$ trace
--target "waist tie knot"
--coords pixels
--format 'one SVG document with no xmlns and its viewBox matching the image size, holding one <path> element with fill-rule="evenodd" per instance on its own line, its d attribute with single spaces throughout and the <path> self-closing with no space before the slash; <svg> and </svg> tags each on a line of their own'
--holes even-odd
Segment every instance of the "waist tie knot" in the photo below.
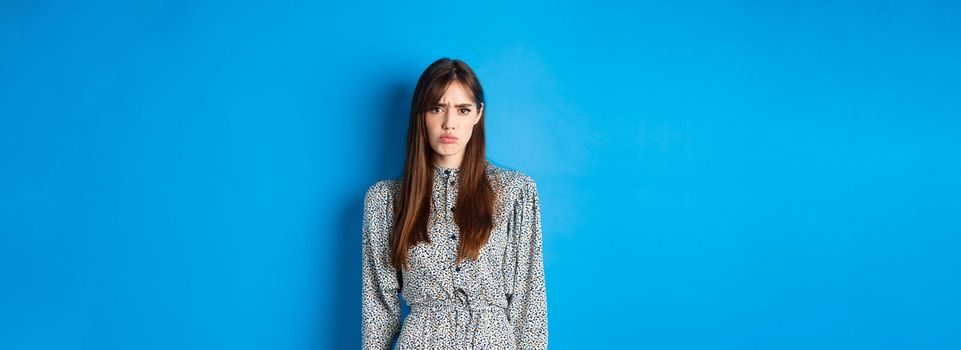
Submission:
<svg viewBox="0 0 961 350">
<path fill-rule="evenodd" d="M 489 303 L 483 300 L 471 299 L 467 293 L 461 288 L 457 288 L 454 293 L 454 299 L 435 299 L 411 305 L 411 313 L 426 311 L 430 309 L 441 314 L 446 314 L 454 327 L 454 335 L 462 345 L 469 344 L 472 348 L 475 344 L 475 336 L 477 332 L 477 318 L 483 311 L 496 311 L 507 312 L 505 307 Z M 469 332 L 470 338 L 466 338 Z"/>
</svg>

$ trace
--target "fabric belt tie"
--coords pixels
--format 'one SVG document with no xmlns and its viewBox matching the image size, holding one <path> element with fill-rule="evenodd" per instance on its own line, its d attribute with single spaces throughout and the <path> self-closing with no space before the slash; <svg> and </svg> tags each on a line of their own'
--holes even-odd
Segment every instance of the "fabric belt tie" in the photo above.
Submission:
<svg viewBox="0 0 961 350">
<path fill-rule="evenodd" d="M 506 308 L 479 300 L 471 300 L 462 288 L 457 288 L 454 294 L 455 298 L 453 300 L 443 299 L 437 299 L 411 305 L 411 313 L 425 311 L 426 309 L 441 310 L 447 311 L 447 314 L 451 322 L 455 327 L 455 336 L 460 339 L 462 344 L 465 340 L 461 337 L 469 332 L 471 336 L 469 343 L 472 347 L 476 345 L 475 342 L 476 327 L 478 326 L 476 318 L 484 311 L 502 311 L 506 313 Z"/>
</svg>

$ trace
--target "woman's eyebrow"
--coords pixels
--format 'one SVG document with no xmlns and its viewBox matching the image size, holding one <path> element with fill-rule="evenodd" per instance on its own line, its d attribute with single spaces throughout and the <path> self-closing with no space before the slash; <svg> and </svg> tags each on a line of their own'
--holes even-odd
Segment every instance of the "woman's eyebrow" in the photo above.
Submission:
<svg viewBox="0 0 961 350">
<path fill-rule="evenodd" d="M 461 103 L 463 104 L 458 104 L 454 106 L 456 107 L 471 107 L 474 105 L 470 103 Z M 447 103 L 438 103 L 437 106 L 445 107 L 445 108 L 449 106 Z"/>
</svg>

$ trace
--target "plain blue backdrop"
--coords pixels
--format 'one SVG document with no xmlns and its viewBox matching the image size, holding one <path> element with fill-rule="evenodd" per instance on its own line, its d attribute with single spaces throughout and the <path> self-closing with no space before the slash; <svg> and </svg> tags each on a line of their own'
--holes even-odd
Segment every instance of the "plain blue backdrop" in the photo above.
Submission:
<svg viewBox="0 0 961 350">
<path fill-rule="evenodd" d="M 489 159 L 533 176 L 541 195 L 551 348 L 728 349 L 960 349 L 961 345 L 961 7 L 956 1 L 686 2 L 618 4 L 603 2 L 369 3 L 306 1 L 4 1 L 0 2 L 0 349 L 349 349 L 360 347 L 360 227 L 363 193 L 374 181 L 400 175 L 411 92 L 422 69 L 439 57 L 461 58 L 474 67 L 487 93 Z"/>
</svg>

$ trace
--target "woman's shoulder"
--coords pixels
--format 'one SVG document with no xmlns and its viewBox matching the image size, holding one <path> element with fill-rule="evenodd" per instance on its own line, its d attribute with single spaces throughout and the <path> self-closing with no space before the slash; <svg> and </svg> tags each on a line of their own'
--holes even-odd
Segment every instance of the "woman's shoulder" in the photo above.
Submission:
<svg viewBox="0 0 961 350">
<path fill-rule="evenodd" d="M 493 187 L 501 191 L 518 192 L 532 189 L 537 186 L 533 177 L 522 171 L 488 159 L 486 161 L 486 174 Z M 368 187 L 365 197 L 368 201 L 385 201 L 393 199 L 400 190 L 401 177 L 395 177 L 377 181 Z"/>
<path fill-rule="evenodd" d="M 510 191 L 521 191 L 536 187 L 535 181 L 533 177 L 517 169 L 512 168 L 502 164 L 487 160 L 487 172 L 489 181 L 497 188 Z"/>
<path fill-rule="evenodd" d="M 365 196 L 365 202 L 368 203 L 382 201 L 387 201 L 393 198 L 399 190 L 400 178 L 394 178 L 384 179 L 377 181 L 368 187 Z"/>
</svg>

